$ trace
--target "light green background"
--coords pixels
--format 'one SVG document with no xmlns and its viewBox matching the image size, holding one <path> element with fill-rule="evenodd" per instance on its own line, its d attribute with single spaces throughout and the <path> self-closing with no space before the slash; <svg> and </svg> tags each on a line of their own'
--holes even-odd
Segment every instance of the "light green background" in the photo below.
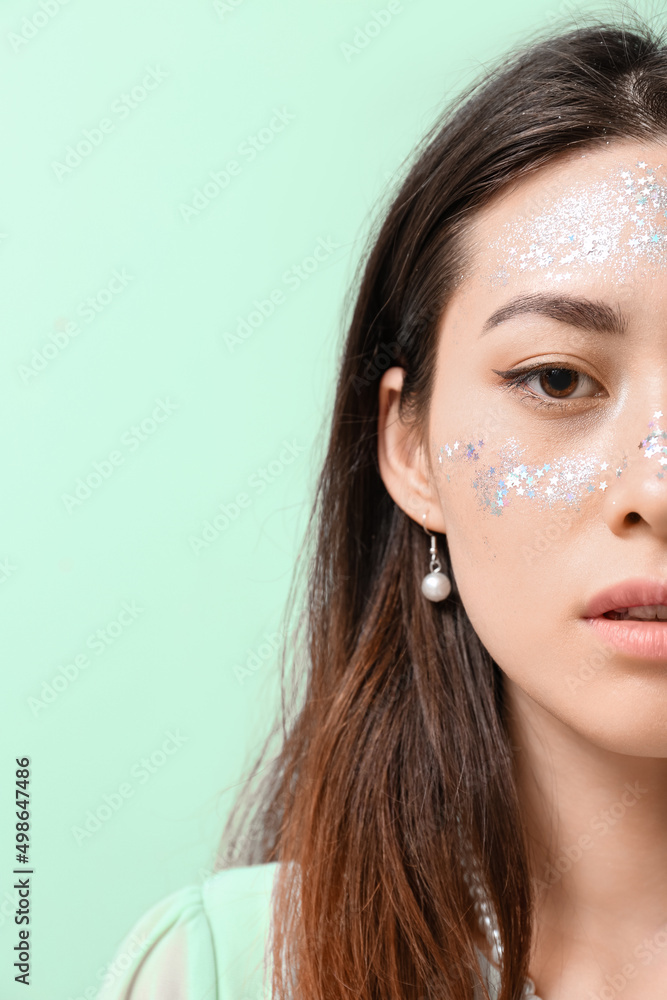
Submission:
<svg viewBox="0 0 667 1000">
<path fill-rule="evenodd" d="M 456 5 L 442 0 L 394 0 L 391 20 L 363 47 L 348 49 L 385 0 L 238 0 L 226 4 L 188 0 L 67 0 L 5 0 L 0 17 L 2 156 L 0 263 L 2 278 L 0 613 L 3 668 L 0 840 L 0 994 L 3 1000 L 75 1000 L 95 994 L 102 969 L 133 922 L 159 898 L 200 878 L 211 861 L 237 784 L 277 707 L 276 662 L 258 653 L 278 627 L 322 449 L 321 429 L 330 411 L 343 300 L 377 201 L 445 100 L 511 44 L 582 5 L 520 0 Z M 31 992 L 14 983 L 13 758 L 26 754 L 31 757 L 32 962 Z M 199 213 L 186 220 L 181 206 L 232 158 L 240 170 Z M 242 490 L 249 505 L 197 553 L 190 539 Z M 276 288 L 285 297 L 246 339 L 230 348 L 226 335 Z M 73 831 L 125 782 L 133 791 L 96 831 L 78 843 Z M 115 450 L 123 461 L 72 510 L 63 498 Z M 88 636 L 116 620 L 125 601 L 143 609 L 100 654 L 87 646 Z M 106 117 L 111 129 L 81 162 L 65 172 L 56 164 Z M 144 781 L 135 765 L 158 751 L 170 730 L 186 738 Z M 286 277 L 321 241 L 338 244 L 301 283 Z M 134 108 L 121 112 L 119 105 L 151 68 L 160 81 Z M 65 666 L 87 651 L 90 665 L 62 681 L 51 702 L 38 704 Z M 160 399 L 172 410 L 140 442 L 130 429 L 149 418 Z M 238 147 L 257 133 L 264 148 L 251 160 Z M 266 133 L 277 109 L 292 117 L 280 132 Z M 91 295 L 102 309 L 90 323 L 80 305 Z M 273 479 L 260 494 L 256 472 L 272 463 Z M 115 270 L 127 276 L 112 295 L 104 293 Z M 251 653 L 259 670 L 240 672 Z M 288 465 L 285 440 L 298 452 Z M 639 11 L 661 13 L 654 2 Z"/>
</svg>

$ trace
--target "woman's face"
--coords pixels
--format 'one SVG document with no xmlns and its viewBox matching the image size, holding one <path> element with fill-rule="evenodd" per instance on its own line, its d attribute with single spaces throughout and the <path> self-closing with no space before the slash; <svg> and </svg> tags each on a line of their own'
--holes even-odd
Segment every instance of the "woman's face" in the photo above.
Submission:
<svg viewBox="0 0 667 1000">
<path fill-rule="evenodd" d="M 446 533 L 456 586 L 476 633 L 505 674 L 511 704 L 523 703 L 548 714 L 602 748 L 642 756 L 667 756 L 667 621 L 649 625 L 585 619 L 588 603 L 598 592 L 632 577 L 667 583 L 667 148 L 622 142 L 594 152 L 577 151 L 521 181 L 479 214 L 472 231 L 473 269 L 463 277 L 442 319 L 429 421 L 430 452 L 423 460 L 424 485 L 414 497 L 414 471 L 392 467 L 381 444 L 381 470 L 392 495 L 420 523 L 428 510 L 427 526 Z M 513 384 L 512 377 L 540 365 L 548 370 Z M 424 537 L 424 572 L 428 571 L 428 539 Z M 654 646 L 648 631 L 662 630 Z M 609 641 L 613 632 L 624 646 Z"/>
</svg>

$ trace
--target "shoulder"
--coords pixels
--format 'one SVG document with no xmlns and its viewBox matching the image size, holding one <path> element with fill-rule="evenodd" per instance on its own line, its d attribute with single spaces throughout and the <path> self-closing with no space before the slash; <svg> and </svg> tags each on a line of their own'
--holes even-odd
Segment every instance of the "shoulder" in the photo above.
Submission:
<svg viewBox="0 0 667 1000">
<path fill-rule="evenodd" d="M 267 946 L 270 928 L 271 892 L 279 862 L 227 869 L 209 876 L 202 884 L 186 886 L 159 901 L 140 917 L 122 941 L 109 965 L 97 1000 L 189 1000 L 193 997 L 209 1000 L 259 1000 L 265 995 L 264 980 L 268 958 Z"/>
</svg>

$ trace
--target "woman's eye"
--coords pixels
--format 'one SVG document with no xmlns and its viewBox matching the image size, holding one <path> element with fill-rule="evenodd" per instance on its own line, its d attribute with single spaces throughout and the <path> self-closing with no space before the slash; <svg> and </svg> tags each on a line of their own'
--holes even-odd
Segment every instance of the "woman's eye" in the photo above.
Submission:
<svg viewBox="0 0 667 1000">
<path fill-rule="evenodd" d="M 540 405 L 568 405 L 560 401 L 587 398 L 602 395 L 596 388 L 601 388 L 599 383 L 590 376 L 575 369 L 549 364 L 521 370 L 493 371 L 505 380 L 506 384 L 503 388 L 518 391 L 525 397 L 530 397 Z"/>
</svg>

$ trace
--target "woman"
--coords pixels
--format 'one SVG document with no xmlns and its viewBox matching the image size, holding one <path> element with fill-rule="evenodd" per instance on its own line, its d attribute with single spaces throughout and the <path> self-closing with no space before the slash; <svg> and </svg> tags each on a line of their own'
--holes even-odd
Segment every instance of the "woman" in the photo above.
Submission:
<svg viewBox="0 0 667 1000">
<path fill-rule="evenodd" d="M 329 443 L 310 523 L 316 538 L 309 566 L 305 683 L 276 760 L 255 766 L 260 790 L 229 822 L 225 870 L 160 902 L 133 928 L 137 945 L 121 973 L 111 971 L 99 999 L 288 997 L 297 1000 L 395 1000 L 541 997 L 546 1000 L 664 999 L 667 977 L 667 547 L 667 237 L 667 47 L 649 28 L 597 24 L 538 42 L 509 58 L 461 97 L 425 139 L 364 260 L 339 374 Z"/>
</svg>

